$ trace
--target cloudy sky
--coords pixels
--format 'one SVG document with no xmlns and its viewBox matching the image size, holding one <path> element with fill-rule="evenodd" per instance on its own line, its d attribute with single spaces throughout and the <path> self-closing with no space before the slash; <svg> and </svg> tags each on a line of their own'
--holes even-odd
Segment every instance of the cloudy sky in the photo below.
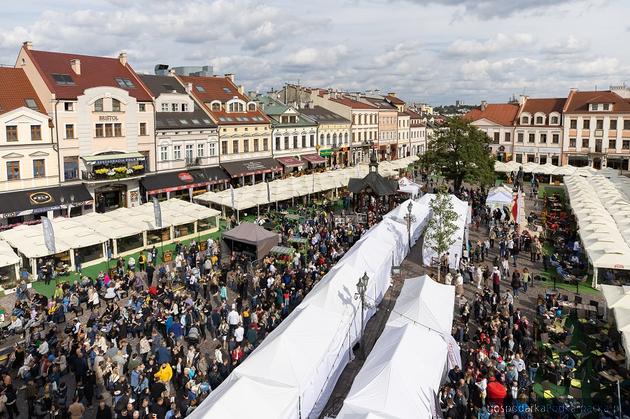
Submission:
<svg viewBox="0 0 630 419">
<path fill-rule="evenodd" d="M 31 0 L 6 4 L 0 18 L 0 63 L 12 65 L 23 40 L 32 40 L 36 49 L 114 56 L 124 49 L 136 71 L 151 72 L 156 63 L 175 65 L 212 64 L 217 74 L 232 72 L 246 89 L 264 91 L 287 82 L 299 82 L 304 85 L 354 90 L 378 89 L 384 92 L 394 91 L 406 99 L 438 104 L 453 103 L 457 98 L 473 105 L 481 100 L 506 101 L 512 94 L 544 97 L 565 95 L 569 88 L 600 89 L 625 81 L 630 82 L 630 51 L 626 45 L 630 35 L 630 0 L 272 0 L 268 1 L 240 0 Z"/>
</svg>

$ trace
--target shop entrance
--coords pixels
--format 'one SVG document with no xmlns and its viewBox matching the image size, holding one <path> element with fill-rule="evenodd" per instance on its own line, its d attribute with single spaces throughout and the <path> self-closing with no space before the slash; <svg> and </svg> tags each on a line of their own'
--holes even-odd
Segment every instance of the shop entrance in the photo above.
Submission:
<svg viewBox="0 0 630 419">
<path fill-rule="evenodd" d="M 96 212 L 103 213 L 114 210 L 118 208 L 127 206 L 126 198 L 127 192 L 127 185 L 109 185 L 101 187 L 95 189 L 96 208 Z"/>
</svg>

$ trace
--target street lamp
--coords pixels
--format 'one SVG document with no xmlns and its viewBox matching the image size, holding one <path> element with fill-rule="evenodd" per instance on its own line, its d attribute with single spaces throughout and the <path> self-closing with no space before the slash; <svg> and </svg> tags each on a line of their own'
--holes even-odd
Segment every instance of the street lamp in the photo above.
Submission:
<svg viewBox="0 0 630 419">
<path fill-rule="evenodd" d="M 364 312 L 366 304 L 365 299 L 369 277 L 366 271 L 363 276 L 359 279 L 356 285 L 357 289 L 357 293 L 355 293 L 355 300 L 360 298 L 361 306 L 361 324 L 360 347 L 360 353 L 361 359 L 365 359 L 366 356 L 364 342 Z"/>
<path fill-rule="evenodd" d="M 407 213 L 404 217 L 407 223 L 408 236 L 409 250 L 411 253 L 411 245 L 412 247 L 411 238 L 411 224 L 416 221 L 416 217 L 412 214 L 413 205 L 413 201 L 412 203 L 411 199 L 407 207 Z"/>
</svg>

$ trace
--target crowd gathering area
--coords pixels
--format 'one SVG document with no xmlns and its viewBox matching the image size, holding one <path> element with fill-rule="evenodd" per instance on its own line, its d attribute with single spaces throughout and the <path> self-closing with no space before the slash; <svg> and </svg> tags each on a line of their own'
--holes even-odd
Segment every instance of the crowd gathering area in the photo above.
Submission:
<svg viewBox="0 0 630 419">
<path fill-rule="evenodd" d="M 316 186 L 312 179 L 302 186 L 308 192 L 272 205 L 269 186 L 257 188 L 256 195 L 228 192 L 203 198 L 220 206 L 217 210 L 177 200 L 161 204 L 165 225 L 154 225 L 151 203 L 132 214 L 140 223 L 129 222 L 131 211 L 58 220 L 58 247 L 69 259 L 37 263 L 46 249 L 34 226 L 23 227 L 27 238 L 21 242 L 17 234 L 5 233 L 0 242 L 0 259 L 17 264 L 10 252 L 18 247 L 29 272 L 20 274 L 14 295 L 0 299 L 0 414 L 10 418 L 280 418 L 458 418 L 619 417 L 619 409 L 630 416 L 630 388 L 627 351 L 630 340 L 630 223 L 630 181 L 611 172 L 531 173 L 501 164 L 503 185 L 488 189 L 467 185 L 456 191 L 440 178 L 411 171 L 405 174 L 419 190 L 398 193 L 384 200 L 362 196 L 360 212 L 342 183 L 332 183 L 333 191 L 310 197 Z M 438 255 L 427 231 L 433 227 L 431 205 L 440 188 L 447 188 L 455 226 L 448 251 Z M 335 385 L 345 368 L 358 357 L 363 362 L 337 408 L 327 410 Z M 373 347 L 362 347 L 364 327 L 379 309 L 388 311 Z M 410 278 L 401 267 L 404 262 L 419 265 L 424 274 Z M 392 307 L 379 305 L 396 282 L 400 285 Z M 95 253 L 91 269 L 85 267 L 88 251 L 75 250 L 78 241 Z M 413 245 L 421 247 L 421 260 L 411 259 Z M 31 274 L 40 280 L 32 286 L 25 281 Z"/>
</svg>

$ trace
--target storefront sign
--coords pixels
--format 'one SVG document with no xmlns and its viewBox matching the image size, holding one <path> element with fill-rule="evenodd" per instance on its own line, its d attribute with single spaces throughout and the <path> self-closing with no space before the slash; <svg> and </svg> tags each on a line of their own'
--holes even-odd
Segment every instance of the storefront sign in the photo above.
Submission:
<svg viewBox="0 0 630 419">
<path fill-rule="evenodd" d="M 178 177 L 181 181 L 189 183 L 193 181 L 193 177 L 190 173 L 186 172 L 182 172 L 178 174 Z"/>
<path fill-rule="evenodd" d="M 247 162 L 243 163 L 243 166 L 249 171 L 255 171 L 262 170 L 266 169 L 266 166 L 256 161 L 250 161 L 252 162 Z"/>
<path fill-rule="evenodd" d="M 99 117 L 99 121 L 102 122 L 115 122 L 119 121 L 119 120 L 118 116 L 114 115 L 102 115 L 100 116 Z"/>
<path fill-rule="evenodd" d="M 49 193 L 45 192 L 36 192 L 29 195 L 29 199 L 32 204 L 36 205 L 40 205 L 52 202 L 53 200 L 52 196 Z"/>
</svg>

